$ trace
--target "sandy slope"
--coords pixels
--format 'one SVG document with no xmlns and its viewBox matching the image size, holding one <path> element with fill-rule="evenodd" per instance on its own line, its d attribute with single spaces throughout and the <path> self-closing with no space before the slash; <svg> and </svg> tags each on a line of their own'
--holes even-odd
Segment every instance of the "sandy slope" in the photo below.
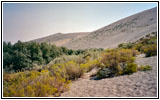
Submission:
<svg viewBox="0 0 160 100">
<path fill-rule="evenodd" d="M 55 34 L 45 37 L 34 40 L 32 41 L 37 42 L 47 42 L 52 44 L 56 44 L 58 46 L 64 46 L 68 48 L 75 49 L 97 48 L 112 48 L 117 47 L 118 44 L 126 42 L 133 42 L 140 39 L 140 38 L 145 36 L 145 35 L 150 33 L 152 32 L 156 32 L 157 30 L 157 7 L 150 9 L 130 16 L 122 19 L 111 24 L 103 27 L 94 31 L 90 32 L 85 32 L 71 33 L 65 34 L 59 33 Z"/>
<path fill-rule="evenodd" d="M 42 42 L 46 42 L 57 45 L 58 46 L 62 46 L 68 42 L 72 40 L 80 38 L 85 36 L 89 34 L 89 32 L 78 32 L 74 33 L 68 33 L 64 34 L 62 33 L 58 33 L 44 37 L 33 40 L 30 41 L 41 43 Z"/>
<path fill-rule="evenodd" d="M 143 65 L 147 64 L 152 66 L 152 70 L 150 71 L 142 72 L 138 72 L 131 75 L 127 75 L 113 78 L 108 78 L 100 80 L 91 80 L 89 76 L 92 72 L 85 74 L 87 75 L 83 78 L 80 78 L 79 80 L 72 83 L 71 86 L 70 91 L 68 91 L 62 94 L 61 97 L 156 97 L 157 95 L 157 56 L 156 56 L 148 58 L 138 57 L 137 57 L 136 61 L 139 65 L 143 64 Z M 95 72 L 95 70 L 92 71 Z"/>
<path fill-rule="evenodd" d="M 156 32 L 157 28 L 157 8 L 153 8 L 136 14 L 125 18 L 115 22 L 111 24 L 94 31 L 87 35 L 87 36 L 80 38 L 68 42 L 63 46 L 65 46 L 72 49 L 77 49 L 94 48 L 113 48 L 117 46 L 118 44 L 126 42 L 132 42 L 137 40 L 142 37 L 143 37 L 147 34 L 152 32 Z"/>
</svg>

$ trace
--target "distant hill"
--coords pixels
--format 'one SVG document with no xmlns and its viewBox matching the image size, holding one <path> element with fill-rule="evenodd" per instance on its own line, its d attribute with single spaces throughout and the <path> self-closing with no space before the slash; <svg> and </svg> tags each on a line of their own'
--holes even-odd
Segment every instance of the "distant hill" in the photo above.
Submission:
<svg viewBox="0 0 160 100">
<path fill-rule="evenodd" d="M 32 41 L 40 43 L 42 42 L 46 42 L 57 45 L 58 46 L 62 46 L 69 42 L 69 41 L 77 39 L 85 36 L 89 34 L 89 32 L 79 32 L 77 33 L 68 33 L 66 34 L 58 33 L 48 36 L 33 40 Z"/>
<path fill-rule="evenodd" d="M 32 41 L 41 42 L 47 42 L 56 44 L 58 46 L 65 46 L 72 49 L 76 49 L 95 48 L 112 48 L 117 46 L 118 44 L 126 42 L 130 42 L 135 41 L 149 33 L 158 31 L 157 30 L 157 7 L 150 9 L 136 14 L 120 20 L 104 27 L 99 29 L 92 32 L 73 33 L 66 34 L 62 34 L 60 33 L 49 36 L 42 38 L 34 40 Z"/>
</svg>

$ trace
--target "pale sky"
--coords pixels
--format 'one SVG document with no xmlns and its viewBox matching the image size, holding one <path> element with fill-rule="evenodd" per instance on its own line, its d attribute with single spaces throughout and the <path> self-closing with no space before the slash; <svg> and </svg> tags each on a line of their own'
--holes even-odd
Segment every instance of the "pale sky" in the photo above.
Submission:
<svg viewBox="0 0 160 100">
<path fill-rule="evenodd" d="M 3 3 L 3 41 L 10 41 L 13 43 L 17 42 L 19 40 L 23 41 L 27 41 L 46 36 L 60 32 L 62 33 L 83 32 L 90 32 L 98 29 L 121 19 L 131 15 L 157 6 L 157 4 L 155 3 Z"/>
</svg>

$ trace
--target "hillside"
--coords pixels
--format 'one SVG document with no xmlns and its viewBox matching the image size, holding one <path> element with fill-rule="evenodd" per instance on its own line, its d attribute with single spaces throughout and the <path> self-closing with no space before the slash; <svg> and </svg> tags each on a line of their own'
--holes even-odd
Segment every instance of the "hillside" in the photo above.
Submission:
<svg viewBox="0 0 160 100">
<path fill-rule="evenodd" d="M 99 29 L 92 32 L 88 32 L 72 33 L 64 34 L 60 33 L 54 34 L 49 36 L 34 40 L 32 41 L 39 42 L 48 42 L 52 44 L 56 44 L 58 46 L 65 46 L 72 49 L 77 49 L 96 48 L 111 48 L 115 47 L 119 44 L 125 42 L 133 42 L 144 36 L 149 33 L 158 31 L 157 30 L 157 8 L 153 8 L 136 14 L 120 20 L 109 25 L 103 27 Z"/>
<path fill-rule="evenodd" d="M 126 42 L 133 42 L 139 39 L 149 33 L 158 31 L 157 30 L 157 7 L 150 9 L 136 14 L 120 20 L 113 23 L 109 25 L 103 27 L 99 29 L 89 33 L 89 32 L 74 33 L 64 34 L 59 33 L 55 34 L 49 36 L 34 40 L 32 41 L 39 42 L 48 42 L 52 44 L 54 43 L 55 44 L 58 46 L 64 46 L 68 48 L 75 49 L 97 48 L 112 48 L 117 46 L 118 44 Z"/>
<path fill-rule="evenodd" d="M 153 8 L 136 14 L 123 19 L 111 24 L 100 29 L 96 30 L 92 32 L 88 35 L 85 37 L 80 38 L 69 42 L 65 45 L 66 47 L 74 49 L 78 49 L 93 48 L 93 47 L 100 48 L 110 48 L 115 47 L 120 43 L 124 42 L 128 42 L 135 41 L 149 33 L 154 32 L 157 30 L 157 8 Z"/>
<path fill-rule="evenodd" d="M 44 37 L 37 39 L 31 41 L 36 42 L 42 43 L 40 42 L 46 42 L 57 45 L 58 46 L 62 46 L 68 42 L 75 39 L 86 36 L 86 35 L 90 33 L 88 32 L 80 32 L 76 33 L 69 33 L 65 34 L 61 33 L 58 33 Z"/>
</svg>

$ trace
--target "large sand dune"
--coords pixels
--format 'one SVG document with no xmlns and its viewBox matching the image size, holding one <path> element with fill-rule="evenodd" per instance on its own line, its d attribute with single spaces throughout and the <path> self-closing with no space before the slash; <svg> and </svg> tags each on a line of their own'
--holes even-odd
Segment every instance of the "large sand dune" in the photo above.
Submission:
<svg viewBox="0 0 160 100">
<path fill-rule="evenodd" d="M 123 19 L 115 22 L 102 28 L 96 30 L 92 32 L 84 32 L 74 33 L 64 34 L 60 33 L 51 35 L 49 36 L 34 40 L 32 41 L 39 42 L 47 42 L 52 44 L 56 44 L 58 46 L 65 46 L 72 49 L 77 49 L 96 48 L 110 48 L 115 47 L 119 44 L 125 42 L 130 42 L 135 41 L 149 33 L 158 31 L 157 30 L 157 7 L 150 9 L 136 14 Z M 107 16 L 106 17 L 107 19 Z"/>
<path fill-rule="evenodd" d="M 111 24 L 106 26 L 102 28 L 92 32 L 86 36 L 69 42 L 65 44 L 66 47 L 74 49 L 78 49 L 93 48 L 93 47 L 98 48 L 110 48 L 115 47 L 119 44 L 125 42 L 130 42 L 135 41 L 149 33 L 157 31 L 157 8 L 152 8 L 154 9 L 147 10 L 134 15 L 128 17 Z"/>
</svg>

